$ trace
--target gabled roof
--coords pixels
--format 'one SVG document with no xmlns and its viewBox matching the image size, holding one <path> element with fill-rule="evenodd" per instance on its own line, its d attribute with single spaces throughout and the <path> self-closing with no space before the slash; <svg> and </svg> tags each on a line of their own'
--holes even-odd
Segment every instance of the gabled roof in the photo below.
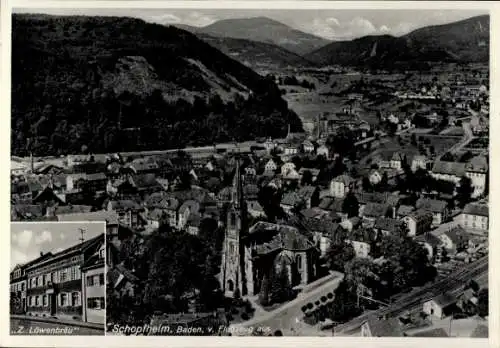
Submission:
<svg viewBox="0 0 500 348">
<path fill-rule="evenodd" d="M 467 171 L 484 173 L 488 171 L 488 162 L 486 157 L 481 155 L 472 158 L 465 166 Z"/>
<path fill-rule="evenodd" d="M 422 209 L 430 211 L 434 213 L 441 213 L 445 210 L 447 206 L 447 202 L 439 200 L 425 198 L 421 198 L 417 200 L 416 204 L 416 208 L 418 209 Z"/>
<path fill-rule="evenodd" d="M 424 234 L 416 236 L 414 240 L 419 243 L 426 243 L 434 247 L 440 246 L 442 244 L 441 240 L 437 237 L 430 233 L 424 233 Z"/>
<path fill-rule="evenodd" d="M 303 198 L 296 192 L 289 192 L 285 194 L 281 200 L 281 204 L 284 205 L 289 206 L 293 206 L 300 202 Z"/>
<path fill-rule="evenodd" d="M 432 171 L 433 173 L 440 174 L 452 175 L 460 177 L 464 175 L 465 175 L 465 163 L 457 162 L 440 161 L 436 161 L 433 166 Z"/>
<path fill-rule="evenodd" d="M 469 236 L 465 230 L 460 226 L 457 226 L 443 233 L 456 245 L 467 240 L 468 242 Z"/>
<path fill-rule="evenodd" d="M 378 203 L 368 202 L 370 203 L 367 203 L 363 211 L 363 216 L 378 217 L 385 216 L 385 215 L 390 207 L 388 204 Z"/>
<path fill-rule="evenodd" d="M 444 293 L 434 298 L 433 299 L 434 302 L 443 308 L 454 304 L 457 302 L 457 298 L 449 293 Z"/>
<path fill-rule="evenodd" d="M 481 216 L 488 217 L 489 215 L 489 210 L 488 205 L 484 204 L 472 203 L 468 203 L 464 208 L 463 213 L 465 214 Z"/>
<path fill-rule="evenodd" d="M 342 175 L 338 176 L 333 179 L 334 182 L 338 182 L 342 183 L 346 186 L 348 186 L 352 183 L 356 181 L 356 180 L 349 176 L 344 174 L 345 175 Z"/>
<path fill-rule="evenodd" d="M 118 225 L 118 217 L 115 211 L 97 211 L 96 212 L 82 213 L 78 213 L 58 214 L 57 217 L 58 221 L 98 221 L 105 222 L 109 225 Z"/>
<path fill-rule="evenodd" d="M 136 211 L 144 209 L 141 205 L 136 202 L 132 200 L 112 200 L 114 201 L 110 201 L 111 209 L 117 211 L 130 211 L 128 210 Z"/>
<path fill-rule="evenodd" d="M 432 212 L 424 209 L 420 209 L 409 213 L 407 216 L 411 218 L 418 223 L 427 222 L 425 221 L 431 222 L 433 221 L 433 217 Z"/>
<path fill-rule="evenodd" d="M 374 227 L 375 229 L 379 229 L 393 233 L 397 232 L 404 226 L 404 222 L 400 220 L 390 218 L 386 217 L 380 217 L 376 219 Z"/>
<path fill-rule="evenodd" d="M 373 337 L 400 337 L 404 336 L 404 334 L 399 319 L 395 318 L 383 319 L 379 319 L 375 317 L 372 317 L 366 321 L 367 324 Z"/>
<path fill-rule="evenodd" d="M 318 190 L 316 186 L 304 186 L 299 189 L 298 194 L 301 198 L 306 200 L 311 199 L 311 198 L 316 191 Z"/>
<path fill-rule="evenodd" d="M 405 216 L 408 215 L 416 209 L 412 206 L 408 205 L 402 205 L 398 208 L 397 213 L 399 215 Z"/>
</svg>

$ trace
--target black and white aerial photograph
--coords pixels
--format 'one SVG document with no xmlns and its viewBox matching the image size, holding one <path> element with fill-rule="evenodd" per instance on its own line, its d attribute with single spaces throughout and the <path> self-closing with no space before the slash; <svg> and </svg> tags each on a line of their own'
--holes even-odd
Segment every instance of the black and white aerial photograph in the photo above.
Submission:
<svg viewBox="0 0 500 348">
<path fill-rule="evenodd" d="M 11 224 L 11 260 L 10 283 L 10 325 L 11 335 L 105 335 L 105 297 L 106 293 L 105 278 L 105 223 L 64 223 L 48 222 L 16 222 Z"/>
<path fill-rule="evenodd" d="M 433 337 L 488 338 L 488 326 L 490 17 L 488 10 L 430 10 L 414 9 L 269 10 L 233 9 L 16 8 L 12 9 L 11 94 L 11 220 L 17 224 L 52 224 L 54 231 L 74 222 L 65 251 L 50 253 L 34 240 L 32 256 L 19 259 L 11 273 L 11 322 L 50 327 L 57 320 L 93 320 L 103 324 L 106 336 L 254 336 Z M 85 283 L 80 282 L 58 306 L 50 289 L 30 296 L 30 273 L 70 251 L 81 260 L 80 279 L 105 289 L 107 295 L 85 300 Z M 77 232 L 83 223 L 105 222 L 105 260 L 93 254 L 103 242 Z M 84 277 L 86 261 L 98 257 L 91 273 L 102 271 L 106 277 Z M 32 229 L 25 226 L 15 235 L 18 242 Z"/>
</svg>

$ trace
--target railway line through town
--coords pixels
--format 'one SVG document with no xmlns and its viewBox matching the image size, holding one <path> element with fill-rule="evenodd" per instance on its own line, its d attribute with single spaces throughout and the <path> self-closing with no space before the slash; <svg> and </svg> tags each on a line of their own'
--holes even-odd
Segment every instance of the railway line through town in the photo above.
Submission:
<svg viewBox="0 0 500 348">
<path fill-rule="evenodd" d="M 391 316 L 395 316 L 407 311 L 414 310 L 422 305 L 426 301 L 445 292 L 455 292 L 467 284 L 469 280 L 477 278 L 482 276 L 488 272 L 488 257 L 486 256 L 460 269 L 453 272 L 434 283 L 410 293 L 399 299 L 388 307 L 379 309 L 374 311 L 367 312 L 356 318 L 346 323 L 337 326 L 334 331 L 338 334 L 345 334 L 356 330 L 369 318 L 373 316 L 378 317 Z"/>
</svg>

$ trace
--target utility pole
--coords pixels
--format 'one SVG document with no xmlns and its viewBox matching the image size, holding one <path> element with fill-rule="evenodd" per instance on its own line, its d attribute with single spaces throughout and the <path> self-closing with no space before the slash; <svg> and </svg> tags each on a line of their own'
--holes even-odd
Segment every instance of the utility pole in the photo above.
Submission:
<svg viewBox="0 0 500 348">
<path fill-rule="evenodd" d="M 80 233 L 80 237 L 79 239 L 82 244 L 83 244 L 83 243 L 85 240 L 84 236 L 86 232 L 86 229 L 82 228 L 80 228 L 78 229 Z"/>
</svg>

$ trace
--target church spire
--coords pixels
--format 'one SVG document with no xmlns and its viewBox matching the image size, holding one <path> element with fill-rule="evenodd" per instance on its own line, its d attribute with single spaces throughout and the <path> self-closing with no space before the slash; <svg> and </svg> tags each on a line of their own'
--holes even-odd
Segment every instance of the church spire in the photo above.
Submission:
<svg viewBox="0 0 500 348">
<path fill-rule="evenodd" d="M 241 171 L 240 165 L 240 161 L 239 157 L 236 157 L 236 167 L 235 174 L 233 178 L 232 191 L 232 198 L 231 200 L 235 207 L 241 207 L 243 204 L 243 189 Z"/>
</svg>

